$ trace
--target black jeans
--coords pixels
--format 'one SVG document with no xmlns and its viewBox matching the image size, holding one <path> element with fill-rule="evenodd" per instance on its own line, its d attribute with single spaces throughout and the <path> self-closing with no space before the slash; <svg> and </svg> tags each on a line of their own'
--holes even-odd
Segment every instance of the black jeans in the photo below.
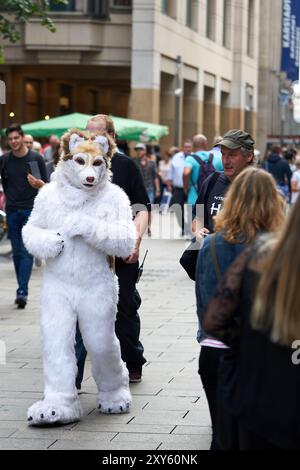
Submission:
<svg viewBox="0 0 300 470">
<path fill-rule="evenodd" d="M 239 421 L 238 427 L 239 439 L 239 444 L 240 450 L 280 450 L 280 449 L 256 434 L 251 431 L 244 425 L 242 421 Z M 276 412 L 276 410 L 273 411 Z M 255 417 L 252 418 L 255 419 Z"/>
<path fill-rule="evenodd" d="M 185 224 L 184 207 L 187 200 L 187 196 L 182 188 L 174 188 L 173 194 L 170 206 L 175 205 L 175 213 L 179 226 L 180 224 L 182 235 L 184 235 L 185 231 Z"/>
<path fill-rule="evenodd" d="M 224 353 L 224 349 L 202 346 L 201 349 L 199 359 L 199 370 L 198 370 L 208 402 L 212 425 L 212 437 L 211 450 L 219 450 L 220 448 L 217 437 L 217 431 L 216 427 L 217 417 L 217 399 L 218 377 L 218 372 L 220 360 Z"/>
<path fill-rule="evenodd" d="M 120 259 L 116 259 L 116 273 L 119 283 L 119 297 L 118 308 L 115 327 L 116 334 L 120 342 L 122 360 L 125 362 L 129 371 L 134 371 L 139 370 L 146 361 L 143 355 L 144 349 L 142 344 L 139 340 L 140 330 L 140 318 L 138 314 L 138 309 L 141 304 L 141 299 L 136 288 L 136 283 L 138 272 L 138 263 L 130 265 Z M 77 324 L 75 351 L 77 360 L 78 372 L 76 380 L 76 387 L 80 390 L 84 371 L 84 366 L 87 353 L 83 343 L 79 329 Z"/>
</svg>

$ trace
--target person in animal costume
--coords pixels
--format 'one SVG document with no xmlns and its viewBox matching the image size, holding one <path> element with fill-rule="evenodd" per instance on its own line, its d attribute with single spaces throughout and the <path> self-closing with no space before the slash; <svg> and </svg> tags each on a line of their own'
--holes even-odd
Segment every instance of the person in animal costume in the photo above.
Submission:
<svg viewBox="0 0 300 470">
<path fill-rule="evenodd" d="M 120 188 L 110 182 L 110 158 L 114 151 L 114 146 L 109 137 L 81 132 L 73 129 L 62 137 L 63 152 L 52 181 L 41 189 L 35 200 L 33 211 L 22 233 L 25 246 L 32 255 L 46 260 L 41 293 L 41 327 L 42 331 L 45 387 L 43 400 L 36 402 L 29 408 L 27 416 L 30 425 L 39 425 L 55 423 L 69 423 L 80 419 L 82 412 L 75 384 L 77 370 L 74 349 L 76 323 L 78 320 L 85 345 L 92 363 L 92 373 L 98 388 L 97 405 L 101 413 L 123 413 L 129 410 L 131 403 L 127 368 L 121 359 L 119 342 L 115 334 L 115 323 L 118 295 L 117 280 L 107 257 L 128 257 L 134 249 L 136 233 L 128 198 Z"/>
</svg>

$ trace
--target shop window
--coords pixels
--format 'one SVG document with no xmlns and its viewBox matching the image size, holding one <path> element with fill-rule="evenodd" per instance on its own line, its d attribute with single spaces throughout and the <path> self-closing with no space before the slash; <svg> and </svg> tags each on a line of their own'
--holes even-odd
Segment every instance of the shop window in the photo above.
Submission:
<svg viewBox="0 0 300 470">
<path fill-rule="evenodd" d="M 97 100 L 98 94 L 96 90 L 88 90 L 87 95 L 87 113 L 91 115 L 95 115 L 98 113 L 97 110 Z"/>
<path fill-rule="evenodd" d="M 73 87 L 68 85 L 64 84 L 60 86 L 59 109 L 59 114 L 62 115 L 68 114 L 72 113 L 73 105 L 73 96 L 72 98 L 73 92 Z"/>
<path fill-rule="evenodd" d="M 25 81 L 25 122 L 31 122 L 36 121 L 41 119 L 41 82 L 38 80 L 31 80 L 29 79 Z"/>
</svg>

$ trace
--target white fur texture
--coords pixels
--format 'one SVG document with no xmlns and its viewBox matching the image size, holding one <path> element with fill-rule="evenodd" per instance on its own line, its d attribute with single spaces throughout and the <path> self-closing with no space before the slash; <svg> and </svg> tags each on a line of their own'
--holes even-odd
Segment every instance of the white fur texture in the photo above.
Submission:
<svg viewBox="0 0 300 470">
<path fill-rule="evenodd" d="M 131 403 L 127 368 L 121 359 L 119 342 L 115 334 L 115 321 L 118 297 L 118 287 L 116 275 L 110 270 L 107 259 L 107 254 L 125 258 L 132 253 L 135 243 L 136 233 L 128 198 L 122 190 L 108 181 L 107 173 L 98 178 L 97 184 L 90 188 L 82 186 L 78 164 L 74 160 L 59 163 L 53 181 L 42 188 L 37 197 L 29 220 L 22 232 L 24 243 L 29 252 L 36 257 L 46 259 L 41 296 L 41 326 L 43 346 L 45 391 L 43 400 L 32 405 L 28 411 L 29 425 L 37 425 L 72 422 L 81 419 L 81 409 L 75 386 L 77 370 L 74 348 L 76 323 L 78 320 L 84 343 L 92 363 L 92 372 L 98 388 L 97 406 L 102 413 L 123 413 L 129 410 Z"/>
</svg>

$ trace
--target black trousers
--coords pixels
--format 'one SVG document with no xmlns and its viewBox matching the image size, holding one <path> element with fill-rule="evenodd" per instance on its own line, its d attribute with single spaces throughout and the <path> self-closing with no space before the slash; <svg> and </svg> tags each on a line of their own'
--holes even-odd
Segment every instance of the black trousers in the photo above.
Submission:
<svg viewBox="0 0 300 470">
<path fill-rule="evenodd" d="M 244 425 L 242 421 L 239 421 L 238 427 L 239 435 L 239 444 L 240 450 L 280 450 L 279 448 L 274 446 L 269 442 L 259 436 L 251 431 Z M 276 410 L 273 411 L 276 412 Z M 252 418 L 255 419 L 255 417 Z"/>
<path fill-rule="evenodd" d="M 212 425 L 212 437 L 211 450 L 219 450 L 220 448 L 217 437 L 217 400 L 218 378 L 218 371 L 221 358 L 224 353 L 224 349 L 202 346 L 201 349 L 199 359 L 199 370 L 198 370 L 208 402 Z"/>
<path fill-rule="evenodd" d="M 116 259 L 116 272 L 119 282 L 119 300 L 115 328 L 117 336 L 120 342 L 122 359 L 127 365 L 129 371 L 134 371 L 140 368 L 146 361 L 143 355 L 144 349 L 142 344 L 139 339 L 140 333 L 140 318 L 138 312 L 141 303 L 141 299 L 136 287 L 136 282 L 138 274 L 138 270 L 139 264 L 128 265 L 122 259 Z"/>
<path fill-rule="evenodd" d="M 140 331 L 140 318 L 138 314 L 138 310 L 141 304 L 141 299 L 136 288 L 136 283 L 139 264 L 127 264 L 121 259 L 116 259 L 116 273 L 119 283 L 119 297 L 118 308 L 115 326 L 116 334 L 120 342 L 122 360 L 125 362 L 129 371 L 134 371 L 139 370 L 146 361 L 143 355 L 144 349 L 142 344 L 139 339 Z M 76 387 L 80 390 L 83 377 L 85 361 L 87 353 L 82 340 L 81 334 L 77 324 L 75 350 L 77 362 L 78 370 L 76 381 Z"/>
<path fill-rule="evenodd" d="M 174 188 L 172 199 L 170 205 L 177 205 L 175 212 L 176 217 L 179 225 L 180 225 L 182 233 L 184 236 L 185 228 L 184 207 L 187 200 L 187 197 L 182 188 Z"/>
</svg>

